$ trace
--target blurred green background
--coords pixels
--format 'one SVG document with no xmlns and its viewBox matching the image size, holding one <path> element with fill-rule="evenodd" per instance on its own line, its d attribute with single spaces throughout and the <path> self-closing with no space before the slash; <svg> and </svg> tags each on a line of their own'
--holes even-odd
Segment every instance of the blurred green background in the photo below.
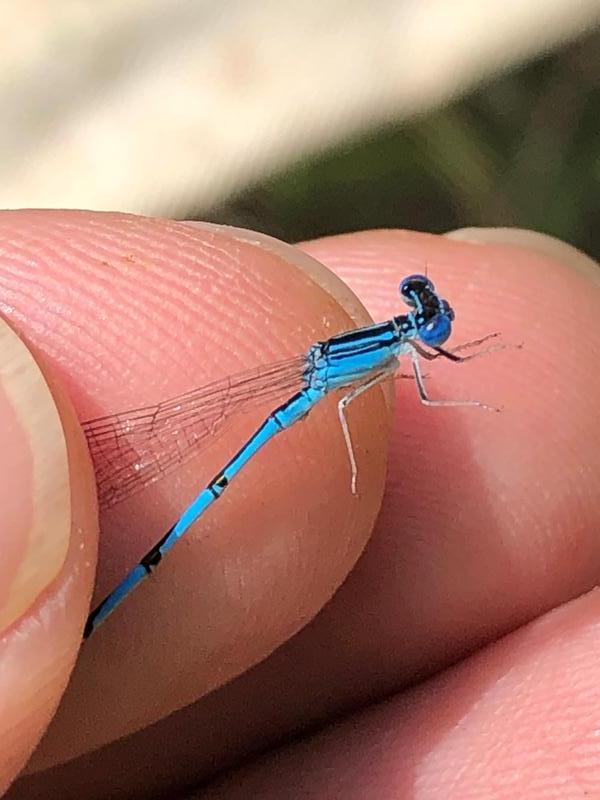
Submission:
<svg viewBox="0 0 600 800">
<path fill-rule="evenodd" d="M 513 72 L 501 75 L 454 104 L 401 125 L 388 127 L 371 136 L 351 140 L 336 148 L 300 162 L 229 199 L 224 205 L 187 215 L 259 230 L 291 242 L 329 234 L 378 227 L 404 227 L 438 233 L 462 226 L 515 226 L 534 229 L 566 240 L 595 257 L 600 258 L 599 176 L 600 172 L 600 35 L 596 33 Z"/>
</svg>

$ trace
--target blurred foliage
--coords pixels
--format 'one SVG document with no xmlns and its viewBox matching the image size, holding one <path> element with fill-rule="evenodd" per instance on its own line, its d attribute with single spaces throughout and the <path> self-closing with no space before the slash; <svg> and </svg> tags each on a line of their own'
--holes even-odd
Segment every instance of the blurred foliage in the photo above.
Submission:
<svg viewBox="0 0 600 800">
<path fill-rule="evenodd" d="M 599 204 L 600 154 L 600 37 L 598 33 L 512 73 L 500 76 L 452 105 L 397 127 L 390 127 L 295 165 L 231 199 L 202 218 L 259 230 L 291 242 L 329 234 L 376 227 L 399 227 L 438 232 L 464 226 L 518 226 L 552 234 L 574 244 L 595 257 L 600 257 L 600 221 Z"/>
</svg>

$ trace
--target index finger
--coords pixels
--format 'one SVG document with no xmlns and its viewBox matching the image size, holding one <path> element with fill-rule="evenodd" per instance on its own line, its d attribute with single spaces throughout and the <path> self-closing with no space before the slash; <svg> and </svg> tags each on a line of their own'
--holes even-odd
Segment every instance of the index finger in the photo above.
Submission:
<svg viewBox="0 0 600 800">
<path fill-rule="evenodd" d="M 160 570 L 87 641 L 48 740 L 56 746 L 49 759 L 68 758 L 142 727 L 203 695 L 261 660 L 314 616 L 341 583 L 357 559 L 371 531 L 383 492 L 388 412 L 380 389 L 357 402 L 352 420 L 356 442 L 370 442 L 357 453 L 362 480 L 360 495 L 348 501 L 349 475 L 347 457 L 334 403 L 325 400 L 321 412 L 276 440 L 238 478 L 235 485 L 161 564 Z M 4 299 L 23 332 L 49 359 L 67 387 L 81 420 L 156 402 L 249 367 L 301 354 L 312 341 L 368 321 L 368 316 L 344 286 L 307 256 L 230 234 L 161 220 L 70 212 L 26 212 L 1 215 L 0 230 L 25 257 L 15 259 L 3 273 Z M 97 600 L 171 527 L 182 510 L 273 408 L 265 404 L 236 420 L 210 451 L 103 515 Z M 350 314 L 334 296 L 342 297 Z"/>
</svg>

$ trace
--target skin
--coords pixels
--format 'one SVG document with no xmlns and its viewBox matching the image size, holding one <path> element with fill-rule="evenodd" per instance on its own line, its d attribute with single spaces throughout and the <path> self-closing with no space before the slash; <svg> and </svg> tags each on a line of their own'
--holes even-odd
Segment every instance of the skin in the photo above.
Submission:
<svg viewBox="0 0 600 800">
<path fill-rule="evenodd" d="M 600 572 L 600 428 L 597 424 L 600 272 L 583 254 L 549 238 L 518 231 L 463 231 L 442 237 L 399 231 L 374 231 L 325 239 L 294 248 L 251 232 L 114 215 L 67 212 L 8 212 L 1 214 L 0 309 L 6 320 L 2 380 L 3 544 L 0 603 L 0 786 L 5 789 L 24 767 L 8 798 L 186 795 L 201 798 L 365 798 L 576 798 L 598 790 L 600 600 L 593 590 Z M 396 292 L 401 277 L 426 270 L 457 313 L 452 345 L 498 330 L 513 348 L 463 364 L 426 365 L 432 397 L 478 399 L 504 408 L 500 415 L 476 409 L 423 409 L 410 381 L 399 380 L 361 396 L 348 412 L 359 466 L 358 498 L 349 493 L 349 469 L 333 398 L 266 449 L 150 580 L 85 644 L 73 669 L 94 580 L 98 521 L 92 472 L 78 420 L 150 403 L 245 368 L 298 354 L 313 340 L 405 311 Z M 100 599 L 269 410 L 269 404 L 237 418 L 199 458 L 99 519 L 102 535 L 94 599 Z"/>
</svg>

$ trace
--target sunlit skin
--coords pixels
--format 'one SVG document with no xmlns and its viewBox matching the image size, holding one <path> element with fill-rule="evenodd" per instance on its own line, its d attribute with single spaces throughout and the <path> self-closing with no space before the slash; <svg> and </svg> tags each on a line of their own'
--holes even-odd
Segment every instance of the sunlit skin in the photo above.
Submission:
<svg viewBox="0 0 600 800">
<path fill-rule="evenodd" d="M 600 283 L 596 266 L 559 242 L 522 233 L 474 231 L 442 237 L 399 231 L 376 231 L 321 240 L 295 248 L 248 232 L 84 212 L 6 212 L 1 215 L 0 312 L 24 341 L 3 339 L 14 370 L 3 370 L 3 526 L 6 552 L 0 597 L 0 782 L 5 788 L 28 762 L 8 797 L 106 797 L 120 790 L 141 796 L 204 784 L 193 796 L 205 798 L 291 798 L 301 785 L 304 797 L 566 797 L 597 789 L 600 688 L 600 604 L 594 592 L 600 569 L 598 375 Z M 94 479 L 78 419 L 141 405 L 248 367 L 298 354 L 312 341 L 398 313 L 397 286 L 403 275 L 426 271 L 457 313 L 451 345 L 496 332 L 523 349 L 498 352 L 465 364 L 428 363 L 426 384 L 432 396 L 477 399 L 503 408 L 501 415 L 474 409 L 429 409 L 420 405 L 412 380 L 391 381 L 355 400 L 348 414 L 357 451 L 359 495 L 349 492 L 347 456 L 334 398 L 259 456 L 190 540 L 175 547 L 158 572 L 86 644 L 71 675 L 94 584 L 96 601 L 184 504 L 258 418 L 251 414 L 231 426 L 201 458 L 97 521 Z M 95 570 L 95 547 L 101 526 L 100 561 Z M 19 392 L 37 398 L 33 406 L 18 400 Z M 297 742 L 270 753 L 293 733 Z M 30 759 L 47 723 L 49 733 Z M 266 308 L 270 349 L 264 347 Z"/>
</svg>

